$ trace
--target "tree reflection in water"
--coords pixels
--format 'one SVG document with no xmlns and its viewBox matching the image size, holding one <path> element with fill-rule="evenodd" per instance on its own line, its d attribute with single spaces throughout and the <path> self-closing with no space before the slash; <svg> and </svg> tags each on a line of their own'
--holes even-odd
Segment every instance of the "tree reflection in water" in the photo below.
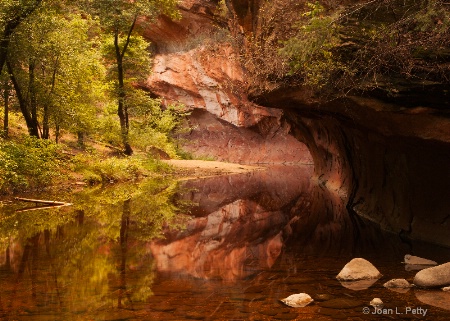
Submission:
<svg viewBox="0 0 450 321">
<path fill-rule="evenodd" d="M 74 204 L 73 208 L 46 209 L 29 212 L 14 212 L 14 207 L 2 207 L 0 215 L 0 247 L 3 254 L 0 258 L 0 313 L 7 318 L 19 319 L 23 316 L 47 315 L 51 319 L 83 318 L 88 319 L 174 319 L 216 317 L 220 319 L 245 318 L 243 309 L 258 316 L 259 310 L 275 316 L 280 308 L 278 300 L 292 293 L 326 291 L 335 295 L 352 290 L 342 287 L 334 277 L 352 256 L 373 257 L 375 265 L 393 277 L 405 277 L 397 270 L 392 274 L 385 262 L 398 264 L 405 253 L 421 254 L 421 248 L 402 243 L 398 237 L 381 231 L 369 221 L 348 212 L 343 197 L 312 180 L 312 166 L 294 167 L 276 167 L 266 171 L 186 181 L 180 185 L 174 182 L 152 180 L 110 188 L 92 188 L 73 195 L 58 196 Z M 375 285 L 365 295 L 368 303 L 374 296 L 392 293 Z M 429 294 L 417 293 L 417 298 L 424 302 L 430 301 Z M 318 315 L 314 305 L 305 310 L 310 317 Z M 424 247 L 427 258 L 433 258 L 429 247 Z M 360 316 L 360 311 L 354 310 L 349 319 Z M 417 300 L 414 295 L 407 300 Z"/>
<path fill-rule="evenodd" d="M 140 302 L 152 295 L 151 286 L 154 276 L 153 261 L 146 245 L 152 239 L 160 237 L 164 226 L 182 226 L 184 219 L 172 201 L 178 185 L 174 182 L 149 180 L 137 185 L 127 185 L 110 188 L 94 188 L 75 195 L 58 196 L 69 198 L 75 204 L 75 208 L 46 209 L 29 212 L 14 212 L 17 208 L 13 206 L 1 208 L 0 233 L 1 246 L 3 254 L 0 258 L 0 309 L 3 315 L 11 317 L 30 314 L 101 313 L 104 308 L 133 308 L 133 301 Z"/>
</svg>

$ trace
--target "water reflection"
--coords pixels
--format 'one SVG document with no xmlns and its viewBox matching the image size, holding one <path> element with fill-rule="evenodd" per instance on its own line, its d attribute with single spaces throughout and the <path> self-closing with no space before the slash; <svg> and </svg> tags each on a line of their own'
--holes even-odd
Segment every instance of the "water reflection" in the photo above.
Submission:
<svg viewBox="0 0 450 321">
<path fill-rule="evenodd" d="M 226 280 L 244 279 L 261 271 L 272 267 L 280 254 L 287 237 L 286 229 L 290 222 L 289 208 L 310 188 L 311 167 L 275 167 L 267 171 L 238 175 L 217 177 L 206 180 L 195 180 L 186 182 L 183 187 L 188 191 L 180 195 L 180 199 L 192 201 L 198 204 L 191 210 L 195 217 L 188 223 L 186 231 L 167 233 L 165 238 L 151 244 L 151 250 L 156 260 L 158 271 L 190 275 L 194 277 L 206 279 L 219 278 Z"/>
<path fill-rule="evenodd" d="M 450 310 L 450 294 L 449 292 L 445 292 L 441 290 L 426 291 L 424 290 L 416 290 L 415 293 L 417 299 L 423 303 L 443 309 L 448 310 Z"/>
<path fill-rule="evenodd" d="M 381 297 L 388 307 L 424 304 L 434 309 L 433 319 L 446 319 L 450 314 L 443 311 L 446 298 L 428 298 L 428 292 L 410 291 L 404 294 L 390 291 L 381 285 L 391 278 L 413 278 L 415 271 L 405 271 L 401 262 L 406 252 L 441 261 L 450 259 L 442 250 L 434 247 L 405 244 L 396 236 L 379 231 L 374 224 L 348 212 L 340 196 L 311 181 L 312 167 L 276 167 L 267 171 L 186 181 L 180 185 L 169 181 L 149 181 L 108 189 L 96 188 L 58 198 L 73 203 L 73 208 L 14 213 L 15 208 L 0 208 L 0 316 L 9 319 L 43 319 L 47 320 L 84 319 L 182 320 L 193 319 L 228 320 L 326 318 L 337 316 L 344 319 L 366 318 L 361 313 L 361 304 L 367 304 L 375 297 Z M 342 286 L 335 278 L 341 268 L 353 257 L 363 257 L 373 262 L 385 277 L 367 289 L 349 289 Z M 332 301 L 335 305 L 315 303 L 298 311 L 280 304 L 279 299 L 301 291 L 323 301 Z M 344 296 L 345 306 L 338 304 Z"/>
<path fill-rule="evenodd" d="M 0 308 L 3 314 L 12 317 L 39 314 L 54 316 L 69 313 L 110 313 L 101 309 L 133 308 L 134 302 L 142 302 L 152 295 L 151 287 L 154 277 L 153 260 L 146 245 L 151 240 L 161 235 L 164 225 L 181 222 L 177 216 L 177 208 L 171 201 L 176 190 L 176 183 L 150 181 L 139 185 L 118 187 L 114 189 L 95 189 L 71 196 L 77 209 L 35 210 L 32 217 L 24 212 L 17 212 L 13 216 L 14 209 L 3 210 L 0 225 L 2 252 L 0 259 L 2 266 L 0 273 Z"/>
<path fill-rule="evenodd" d="M 272 267 L 286 247 L 295 248 L 297 252 L 304 255 L 327 256 L 344 255 L 350 257 L 359 256 L 368 252 L 374 255 L 397 252 L 400 256 L 408 248 L 403 244 L 391 241 L 397 237 L 379 231 L 376 226 L 356 215 L 349 214 L 341 197 L 335 193 L 311 181 L 312 168 L 307 166 L 301 167 L 280 166 L 271 168 L 267 171 L 238 175 L 212 178 L 207 180 L 195 180 L 186 182 L 183 187 L 188 191 L 179 196 L 180 199 L 192 201 L 198 205 L 191 209 L 195 217 L 189 221 L 186 230 L 166 233 L 165 238 L 151 243 L 151 249 L 156 261 L 158 271 L 167 273 L 182 274 L 204 279 L 219 278 L 225 280 L 235 280 L 244 279 Z"/>
</svg>

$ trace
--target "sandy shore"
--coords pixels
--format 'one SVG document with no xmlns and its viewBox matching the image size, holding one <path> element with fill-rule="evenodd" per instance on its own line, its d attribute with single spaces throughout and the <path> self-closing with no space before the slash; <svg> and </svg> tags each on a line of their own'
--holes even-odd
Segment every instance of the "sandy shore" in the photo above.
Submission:
<svg viewBox="0 0 450 321">
<path fill-rule="evenodd" d="M 205 177 L 226 174 L 232 174 L 243 173 L 260 170 L 265 170 L 266 168 L 262 166 L 243 165 L 241 164 L 223 162 L 215 161 L 193 160 L 175 160 L 164 160 L 162 161 L 173 166 L 178 170 L 183 177 L 188 178 Z"/>
</svg>

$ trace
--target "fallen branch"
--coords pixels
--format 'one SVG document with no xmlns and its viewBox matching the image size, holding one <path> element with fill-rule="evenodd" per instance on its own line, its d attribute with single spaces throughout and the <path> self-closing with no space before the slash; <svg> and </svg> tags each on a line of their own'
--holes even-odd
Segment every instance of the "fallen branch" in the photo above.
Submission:
<svg viewBox="0 0 450 321">
<path fill-rule="evenodd" d="M 56 201 L 40 200 L 36 199 L 32 199 L 16 197 L 14 199 L 19 201 L 28 202 L 39 203 L 43 204 L 52 205 L 68 206 L 73 205 L 70 203 Z"/>
</svg>

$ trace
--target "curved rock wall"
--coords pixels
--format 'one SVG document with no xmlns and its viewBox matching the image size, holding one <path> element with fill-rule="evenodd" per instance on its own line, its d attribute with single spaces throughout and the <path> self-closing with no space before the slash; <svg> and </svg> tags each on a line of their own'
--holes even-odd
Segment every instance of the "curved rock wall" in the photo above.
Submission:
<svg viewBox="0 0 450 321">
<path fill-rule="evenodd" d="M 337 193 L 346 200 L 348 209 L 379 224 L 384 229 L 400 233 L 401 237 L 425 240 L 450 246 L 450 205 L 447 198 L 450 193 L 450 120 L 435 115 L 402 113 L 391 114 L 385 111 L 377 111 L 352 102 L 348 102 L 341 106 L 337 103 L 329 106 L 323 106 L 322 111 L 313 113 L 292 112 L 287 116 L 292 122 L 293 131 L 296 137 L 306 143 L 310 150 L 315 163 L 315 173 L 318 183 Z"/>
<path fill-rule="evenodd" d="M 251 37 L 262 34 L 263 22 L 258 19 L 259 1 L 241 0 L 225 1 L 232 15 L 228 22 L 218 14 L 215 1 L 185 1 L 180 4 L 186 18 L 176 23 L 162 19 L 156 28 L 145 34 L 156 42 L 154 72 L 142 86 L 157 96 L 164 97 L 167 102 L 180 102 L 194 110 L 191 119 L 192 131 L 183 137 L 185 148 L 195 155 L 237 162 L 277 163 L 281 162 L 302 163 L 314 161 L 316 183 L 343 199 L 348 210 L 370 219 L 385 229 L 399 233 L 405 239 L 416 238 L 450 246 L 450 204 L 447 199 L 450 192 L 450 120 L 445 110 L 435 110 L 422 101 L 415 103 L 410 101 L 408 107 L 379 101 L 373 98 L 352 97 L 332 102 L 319 104 L 320 99 L 303 88 L 285 88 L 272 84 L 259 86 L 264 92 L 252 90 L 249 80 L 251 70 L 244 70 L 232 40 L 222 41 L 231 35 L 243 47 Z M 296 1 L 276 1 L 276 12 L 283 12 L 283 2 L 296 3 Z M 217 27 L 229 23 L 230 33 L 219 33 Z"/>
</svg>

